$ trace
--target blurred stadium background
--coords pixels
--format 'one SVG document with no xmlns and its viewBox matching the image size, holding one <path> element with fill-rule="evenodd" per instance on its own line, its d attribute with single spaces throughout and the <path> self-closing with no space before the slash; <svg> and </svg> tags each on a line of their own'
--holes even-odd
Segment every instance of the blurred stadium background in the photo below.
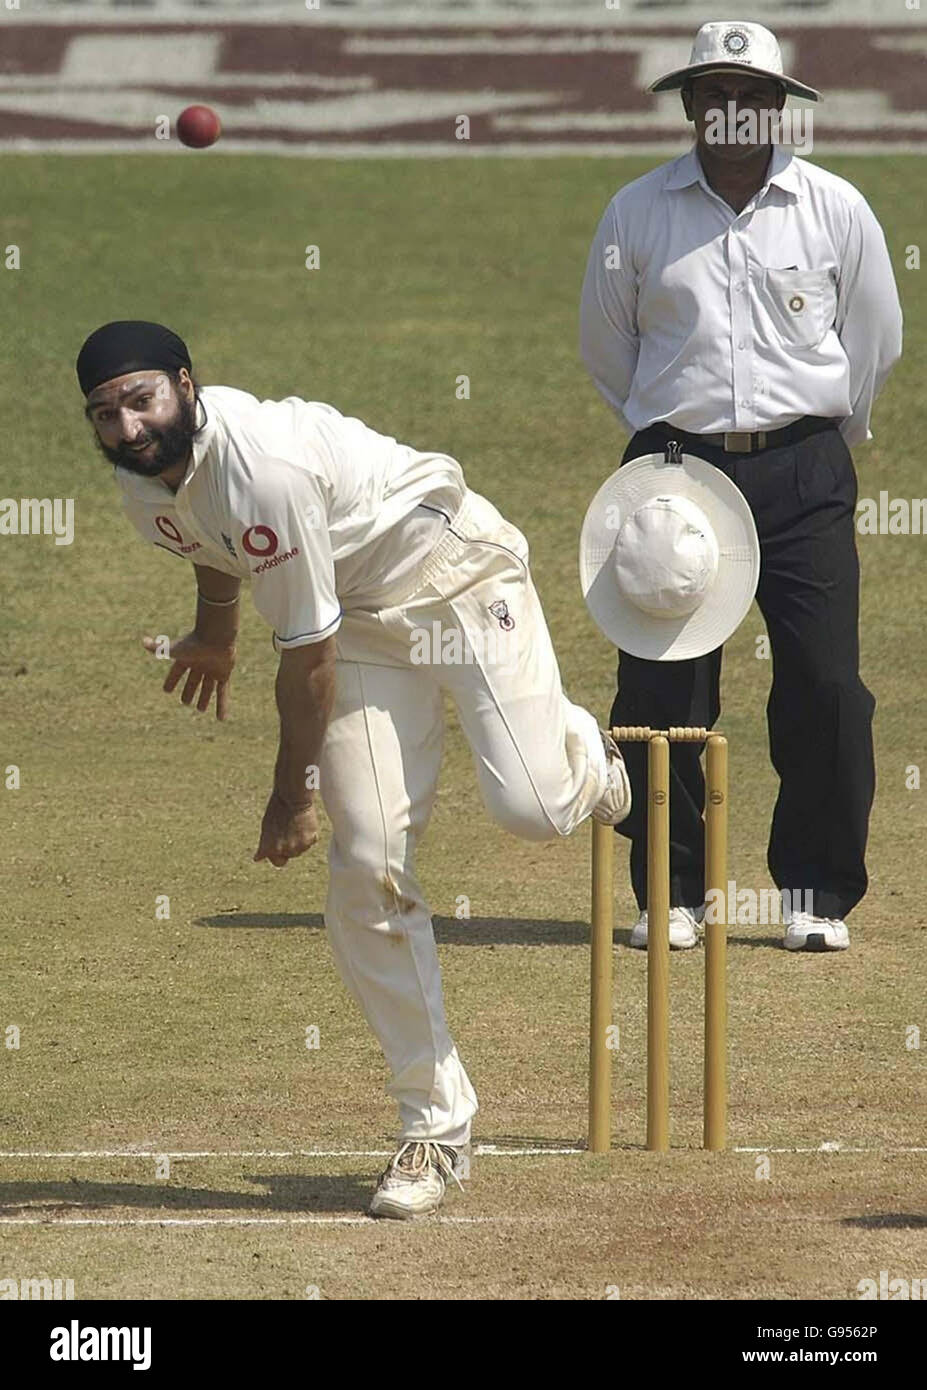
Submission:
<svg viewBox="0 0 927 1390">
<path fill-rule="evenodd" d="M 320 1 L 320 8 L 253 0 L 175 4 L 168 1 L 32 0 L 18 11 L 0 10 L 0 149 L 164 149 L 153 137 L 154 117 L 192 100 L 210 100 L 223 118 L 222 153 L 259 149 L 292 154 L 442 154 L 677 152 L 686 144 L 676 94 L 649 95 L 648 83 L 680 61 L 707 10 L 704 4 L 652 4 L 624 0 L 618 10 L 584 0 L 409 5 Z M 788 68 L 827 93 L 815 112 L 815 149 L 855 153 L 920 149 L 927 137 L 927 34 L 922 11 L 865 0 L 800 0 L 792 5 L 752 4 L 748 12 L 776 27 Z M 470 142 L 453 139 L 453 118 L 462 111 L 472 118 Z"/>
</svg>

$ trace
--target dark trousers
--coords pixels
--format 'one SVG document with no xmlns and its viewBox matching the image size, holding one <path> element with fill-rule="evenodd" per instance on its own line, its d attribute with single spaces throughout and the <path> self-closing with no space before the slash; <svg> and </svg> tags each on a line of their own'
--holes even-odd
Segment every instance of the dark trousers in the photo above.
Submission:
<svg viewBox="0 0 927 1390">
<path fill-rule="evenodd" d="M 756 599 L 767 626 L 773 663 L 767 718 L 771 759 L 780 780 L 766 860 L 775 885 L 791 894 L 812 890 L 811 909 L 816 916 L 843 918 L 867 892 L 865 849 L 875 785 L 872 724 L 875 700 L 859 677 L 858 614 L 859 569 L 855 543 L 856 472 L 848 449 L 836 428 L 829 428 L 791 445 L 744 455 L 686 442 L 684 452 L 696 453 L 727 474 L 744 494 L 753 512 L 761 546 L 761 571 Z M 611 725 L 714 726 L 720 713 L 719 684 L 723 647 L 695 660 L 657 662 L 619 652 L 618 691 L 611 713 Z M 671 746 L 670 887 L 672 905 L 701 905 L 704 889 L 704 780 L 699 758 L 704 745 L 675 744 Z M 646 907 L 646 744 L 622 743 L 632 787 L 633 810 L 617 831 L 631 839 L 631 880 L 640 909 Z M 633 435 L 621 462 L 666 449 L 667 429 L 655 425 Z M 733 813 L 736 817 L 736 785 L 732 787 Z"/>
</svg>

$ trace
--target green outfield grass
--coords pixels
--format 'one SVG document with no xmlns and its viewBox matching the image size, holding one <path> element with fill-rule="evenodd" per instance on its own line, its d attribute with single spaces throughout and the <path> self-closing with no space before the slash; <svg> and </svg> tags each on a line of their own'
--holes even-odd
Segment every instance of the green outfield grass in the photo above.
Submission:
<svg viewBox="0 0 927 1390">
<path fill-rule="evenodd" d="M 200 381 L 326 401 L 409 443 L 454 454 L 471 483 L 525 531 L 569 695 L 607 717 L 615 658 L 586 615 L 576 572 L 580 518 L 624 441 L 577 359 L 577 304 L 588 244 L 610 194 L 657 160 L 299 161 L 181 154 L 170 158 L 3 157 L 3 243 L 21 246 L 22 270 L 2 272 L 7 356 L 0 384 L 3 496 L 76 498 L 75 544 L 57 548 L 50 537 L 0 537 L 0 769 L 21 768 L 21 790 L 1 790 L 0 1027 L 20 1026 L 20 1049 L 0 1048 L 0 1151 L 387 1150 L 396 1126 L 380 1052 L 337 978 L 324 936 L 325 842 L 283 872 L 251 864 L 276 748 L 271 637 L 247 601 L 229 723 L 191 714 L 159 691 L 164 669 L 141 650 L 142 635 L 185 632 L 192 622 L 192 570 L 139 540 L 122 516 L 110 470 L 90 441 L 72 363 L 87 332 L 113 317 L 157 318 L 187 338 Z M 906 768 L 927 766 L 922 707 L 927 536 L 861 536 L 863 677 L 877 696 L 878 792 L 871 837 L 871 892 L 850 920 L 853 947 L 845 956 L 788 956 L 774 927 L 733 927 L 730 960 L 732 1146 L 813 1149 L 826 1141 L 874 1153 L 772 1154 L 769 1178 L 758 1178 L 754 1154 L 700 1154 L 701 951 L 673 957 L 673 1155 L 644 1155 L 645 959 L 626 945 L 634 908 L 619 841 L 614 1154 L 475 1159 L 469 1189 L 446 1209 L 479 1225 L 4 1227 L 0 1277 L 71 1276 L 79 1297 L 301 1297 L 310 1283 L 328 1297 L 604 1297 L 607 1284 L 632 1297 L 852 1297 L 861 1277 L 924 1276 L 925 1154 L 899 1152 L 923 1144 L 927 1050 L 927 790 L 907 789 Z M 587 1054 L 589 834 L 546 846 L 520 842 L 493 826 L 480 803 L 468 752 L 451 713 L 441 791 L 419 866 L 435 912 L 452 1031 L 481 1099 L 475 1142 L 566 1147 L 583 1140 Z M 186 1159 L 159 1179 L 150 1160 L 0 1158 L 0 1219 L 354 1216 L 366 1206 L 379 1157 Z M 826 160 L 865 192 L 885 227 L 906 314 L 906 352 L 877 407 L 873 441 L 856 452 L 861 496 L 924 496 L 925 272 L 904 269 L 905 248 L 922 236 L 923 161 L 901 158 Z M 769 664 L 754 655 L 763 624 L 755 607 L 725 652 L 722 723 L 732 742 L 731 873 L 741 885 L 768 887 L 764 853 L 775 788 L 765 738 Z M 321 270 L 304 269 L 306 245 L 320 245 Z M 471 921 L 454 919 L 459 894 L 471 899 Z M 306 1025 L 320 1026 L 320 1049 L 305 1049 Z M 455 399 L 456 377 L 466 373 L 472 399 Z M 154 914 L 159 894 L 170 895 L 169 921 Z"/>
</svg>

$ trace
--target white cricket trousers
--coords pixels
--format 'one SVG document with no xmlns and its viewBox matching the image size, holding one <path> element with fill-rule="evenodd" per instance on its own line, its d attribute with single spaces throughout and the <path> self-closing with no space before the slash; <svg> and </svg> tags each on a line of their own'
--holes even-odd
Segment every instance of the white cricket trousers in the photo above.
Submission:
<svg viewBox="0 0 927 1390">
<path fill-rule="evenodd" d="M 400 1141 L 425 1138 L 456 1146 L 467 1144 L 477 1099 L 448 1030 L 430 911 L 415 873 L 415 853 L 430 818 L 439 775 L 443 735 L 443 691 L 451 695 L 473 755 L 482 797 L 491 816 L 505 831 L 534 841 L 566 836 L 589 814 L 606 787 L 606 761 L 595 718 L 566 699 L 546 623 L 528 568 L 528 542 L 486 499 L 468 490 L 450 527 L 418 572 L 398 605 L 374 612 L 346 611 L 338 633 L 335 704 L 322 748 L 319 790 L 332 825 L 325 923 L 340 975 L 379 1041 L 392 1074 L 388 1092 L 399 1102 Z"/>
</svg>

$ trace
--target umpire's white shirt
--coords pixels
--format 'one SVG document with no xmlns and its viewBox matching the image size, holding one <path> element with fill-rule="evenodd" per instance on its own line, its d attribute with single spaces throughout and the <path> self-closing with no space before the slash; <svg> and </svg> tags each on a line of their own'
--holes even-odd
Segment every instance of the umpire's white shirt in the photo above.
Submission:
<svg viewBox="0 0 927 1390">
<path fill-rule="evenodd" d="M 882 229 L 859 190 L 838 176 L 774 147 L 765 184 L 739 215 L 709 187 L 694 148 L 620 189 L 607 207 L 590 250 L 581 303 L 581 353 L 597 387 L 633 432 L 662 419 L 691 432 L 751 431 L 781 427 L 805 415 L 838 418 L 848 445 L 868 439 L 871 405 L 901 351 L 901 309 Z"/>
<path fill-rule="evenodd" d="M 193 561 L 250 581 L 256 609 L 273 628 L 277 649 L 317 642 L 337 632 L 345 608 L 375 608 L 406 582 L 433 549 L 467 491 L 459 464 L 447 455 L 418 452 L 323 404 L 295 398 L 262 401 L 238 389 L 215 386 L 200 391 L 206 423 L 195 439 L 190 467 L 176 495 L 161 481 L 116 468 L 127 514 L 144 539 Z"/>
</svg>

